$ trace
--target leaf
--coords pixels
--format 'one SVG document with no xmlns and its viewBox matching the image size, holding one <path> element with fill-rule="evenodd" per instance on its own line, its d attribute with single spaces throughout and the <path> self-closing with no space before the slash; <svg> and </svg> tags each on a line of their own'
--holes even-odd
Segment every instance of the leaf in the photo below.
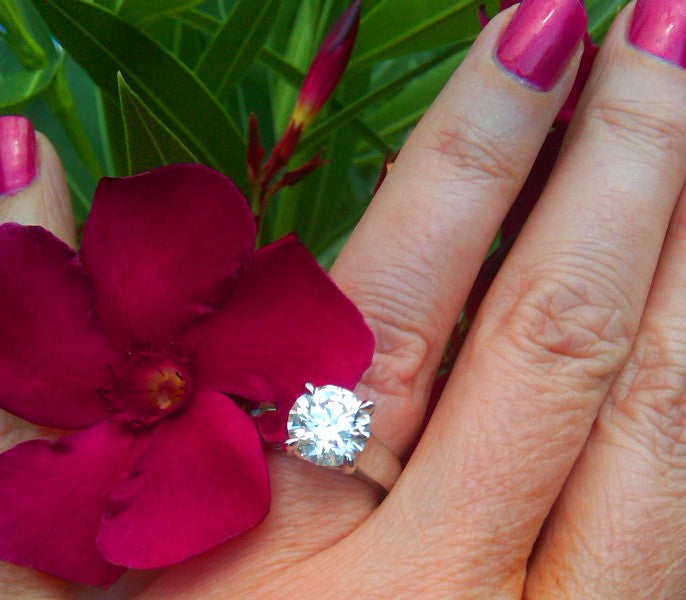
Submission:
<svg viewBox="0 0 686 600">
<path fill-rule="evenodd" d="M 284 53 L 284 58 L 293 65 L 298 68 L 306 71 L 309 64 L 315 53 L 315 43 L 314 34 L 317 28 L 318 16 L 320 12 L 320 0 L 301 0 L 290 33 Z M 285 130 L 295 105 L 298 92 L 286 83 L 278 80 L 273 89 L 272 97 L 279 100 L 273 104 L 273 120 L 277 134 Z"/>
<path fill-rule="evenodd" d="M 32 0 L 61 43 L 86 70 L 104 92 L 116 99 L 118 95 L 116 73 L 120 70 L 127 82 L 146 104 L 199 160 L 228 174 L 240 185 L 245 184 L 245 142 L 230 116 L 190 70 L 166 50 L 112 13 L 95 5 L 71 0 Z"/>
<path fill-rule="evenodd" d="M 626 4 L 628 4 L 629 0 L 589 0 L 586 2 L 589 19 L 589 32 L 594 40 L 599 40 L 603 38 L 619 13 Z"/>
<path fill-rule="evenodd" d="M 413 81 L 373 110 L 365 119 L 366 124 L 385 138 L 391 137 L 405 131 L 416 124 L 436 98 L 439 93 L 455 70 L 461 63 L 468 51 L 464 50 L 412 80 Z"/>
<path fill-rule="evenodd" d="M 238 0 L 227 20 L 210 41 L 196 68 L 196 74 L 215 95 L 221 101 L 226 101 L 234 85 L 241 81 L 249 69 L 270 33 L 277 11 L 277 0 L 263 0 L 259 2 L 252 0 Z"/>
<path fill-rule="evenodd" d="M 63 59 L 61 55 L 59 60 L 42 69 L 35 71 L 22 70 L 11 74 L 0 80 L 0 112 L 8 113 L 12 109 L 34 98 L 42 92 L 52 81 L 59 65 Z"/>
<path fill-rule="evenodd" d="M 497 10 L 498 2 L 493 0 L 485 2 L 479 0 L 382 0 L 363 17 L 355 50 L 349 68 L 349 72 L 355 72 L 363 67 L 367 67 L 381 60 L 436 48 L 450 44 L 469 43 L 481 30 L 477 15 L 479 4 L 485 4 L 493 15 Z"/>
<path fill-rule="evenodd" d="M 193 10 L 182 14 L 180 17 L 186 24 L 200 31 L 203 31 L 214 35 L 220 28 L 222 24 L 219 20 L 212 16 L 197 10 Z"/>
<path fill-rule="evenodd" d="M 187 11 L 191 10 L 203 2 L 205 0 L 123 0 L 117 12 L 121 18 L 129 23 L 142 27 L 146 24 L 160 18 L 174 16 Z"/>
<path fill-rule="evenodd" d="M 366 94 L 355 101 L 348 104 L 316 128 L 301 141 L 299 151 L 306 153 L 321 144 L 330 134 L 348 123 L 362 112 L 367 107 L 391 96 L 397 91 L 402 89 L 416 77 L 428 71 L 454 55 L 464 44 L 460 44 L 452 46 L 416 67 L 384 85 Z"/>
<path fill-rule="evenodd" d="M 196 158 L 145 104 L 141 99 L 127 84 L 120 72 L 118 82 L 122 119 L 124 124 L 128 161 L 129 175 L 171 164 L 178 163 L 198 162 Z"/>
</svg>

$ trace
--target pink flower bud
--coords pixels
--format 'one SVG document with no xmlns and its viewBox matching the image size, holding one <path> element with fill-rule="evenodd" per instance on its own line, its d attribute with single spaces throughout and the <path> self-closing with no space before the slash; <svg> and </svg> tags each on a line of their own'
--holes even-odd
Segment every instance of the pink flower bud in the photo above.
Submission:
<svg viewBox="0 0 686 600">
<path fill-rule="evenodd" d="M 313 61 L 303 83 L 292 118 L 294 123 L 305 127 L 321 109 L 328 99 L 341 78 L 349 61 L 358 31 L 361 9 L 361 0 L 355 0 L 337 22 L 323 43 Z"/>
</svg>

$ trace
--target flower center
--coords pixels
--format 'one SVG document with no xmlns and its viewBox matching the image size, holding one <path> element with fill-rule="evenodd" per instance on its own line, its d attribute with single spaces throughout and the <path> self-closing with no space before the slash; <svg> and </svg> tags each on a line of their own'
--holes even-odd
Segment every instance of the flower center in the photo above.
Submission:
<svg viewBox="0 0 686 600">
<path fill-rule="evenodd" d="M 135 422 L 152 423 L 183 408 L 191 396 L 190 381 L 187 375 L 188 367 L 186 362 L 161 353 L 149 351 L 140 351 L 129 354 L 126 361 L 120 368 L 112 369 L 113 377 L 112 387 L 105 393 L 113 399 L 117 409 L 128 419 Z"/>
</svg>

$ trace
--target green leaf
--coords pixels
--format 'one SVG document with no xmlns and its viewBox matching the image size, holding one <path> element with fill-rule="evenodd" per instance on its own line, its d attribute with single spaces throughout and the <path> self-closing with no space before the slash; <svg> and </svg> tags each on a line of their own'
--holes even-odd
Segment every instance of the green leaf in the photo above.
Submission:
<svg viewBox="0 0 686 600">
<path fill-rule="evenodd" d="M 239 0 L 226 21 L 209 43 L 196 68 L 196 74 L 215 95 L 222 102 L 226 101 L 234 85 L 241 81 L 254 61 L 270 32 L 277 12 L 277 0 L 263 0 L 259 2 L 252 0 Z"/>
<path fill-rule="evenodd" d="M 334 131 L 347 124 L 364 110 L 371 105 L 388 98 L 414 80 L 414 78 L 425 73 L 445 60 L 454 56 L 464 44 L 460 43 L 457 47 L 454 45 L 414 68 L 384 85 L 366 94 L 355 101 L 348 104 L 308 134 L 300 144 L 299 151 L 306 153 L 319 145 Z"/>
<path fill-rule="evenodd" d="M 59 61 L 54 62 L 47 67 L 36 71 L 32 71 L 24 70 L 13 73 L 0 80 L 0 112 L 8 112 L 12 109 L 34 98 L 42 92 L 52 81 L 59 65 L 63 59 L 61 55 Z"/>
<path fill-rule="evenodd" d="M 200 31 L 215 34 L 220 28 L 222 24 L 221 21 L 212 16 L 197 10 L 193 10 L 184 13 L 179 17 L 188 25 Z"/>
<path fill-rule="evenodd" d="M 589 32 L 594 40 L 601 40 L 605 35 L 614 21 L 616 17 L 625 5 L 628 4 L 629 0 L 588 0 L 586 4 L 589 17 Z"/>
<path fill-rule="evenodd" d="M 132 24 L 142 27 L 148 23 L 160 18 L 174 16 L 193 9 L 205 0 L 123 0 L 117 12 L 122 19 Z"/>
<path fill-rule="evenodd" d="M 396 134 L 403 133 L 409 128 L 414 126 L 433 102 L 450 77 L 466 56 L 467 50 L 463 50 L 447 60 L 416 78 L 406 86 L 384 102 L 364 118 L 368 126 L 385 138 L 391 139 Z"/>
<path fill-rule="evenodd" d="M 306 71 L 310 61 L 314 56 L 314 45 L 316 41 L 314 37 L 317 26 L 320 9 L 320 0 L 301 0 L 290 33 L 284 54 L 284 58 L 295 67 Z M 275 130 L 277 136 L 284 131 L 290 119 L 298 93 L 287 82 L 277 81 L 273 89 L 272 98 L 279 100 L 274 103 L 273 109 Z"/>
<path fill-rule="evenodd" d="M 106 173 L 111 176 L 124 176 L 128 171 L 128 159 L 126 151 L 126 138 L 119 102 L 114 100 L 108 95 L 104 94 L 101 90 L 97 90 L 96 107 L 99 124 L 100 137 L 105 157 Z"/>
<path fill-rule="evenodd" d="M 97 6 L 74 0 L 32 0 L 61 43 L 86 70 L 101 89 L 115 99 L 118 95 L 116 73 L 120 71 L 128 83 L 144 102 L 200 161 L 225 172 L 241 185 L 245 184 L 245 141 L 229 115 L 192 72 L 169 52 L 112 13 Z"/>
<path fill-rule="evenodd" d="M 349 66 L 349 71 L 354 72 L 361 68 L 385 59 L 432 49 L 451 44 L 468 43 L 482 30 L 477 17 L 479 4 L 485 4 L 493 15 L 497 10 L 498 2 L 493 0 L 485 2 L 479 0 L 382 0 L 363 17 L 353 57 Z"/>
<path fill-rule="evenodd" d="M 197 162 L 196 158 L 183 144 L 145 104 L 141 99 L 127 84 L 120 72 L 118 82 L 122 118 L 124 125 L 128 160 L 129 174 L 133 174 L 171 164 L 178 163 Z"/>
</svg>

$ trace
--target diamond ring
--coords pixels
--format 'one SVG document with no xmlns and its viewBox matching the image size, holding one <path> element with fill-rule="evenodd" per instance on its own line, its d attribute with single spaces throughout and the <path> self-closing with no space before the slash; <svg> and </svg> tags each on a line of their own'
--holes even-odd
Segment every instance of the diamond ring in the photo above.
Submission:
<svg viewBox="0 0 686 600">
<path fill-rule="evenodd" d="M 283 444 L 283 449 L 286 453 L 317 465 L 340 470 L 347 474 L 353 474 L 387 493 L 400 475 L 401 465 L 395 454 L 371 435 L 371 417 L 374 407 L 373 403 L 359 399 L 350 390 L 334 385 L 317 386 L 307 383 L 303 394 L 297 399 L 290 411 L 287 426 L 289 437 Z"/>
</svg>

